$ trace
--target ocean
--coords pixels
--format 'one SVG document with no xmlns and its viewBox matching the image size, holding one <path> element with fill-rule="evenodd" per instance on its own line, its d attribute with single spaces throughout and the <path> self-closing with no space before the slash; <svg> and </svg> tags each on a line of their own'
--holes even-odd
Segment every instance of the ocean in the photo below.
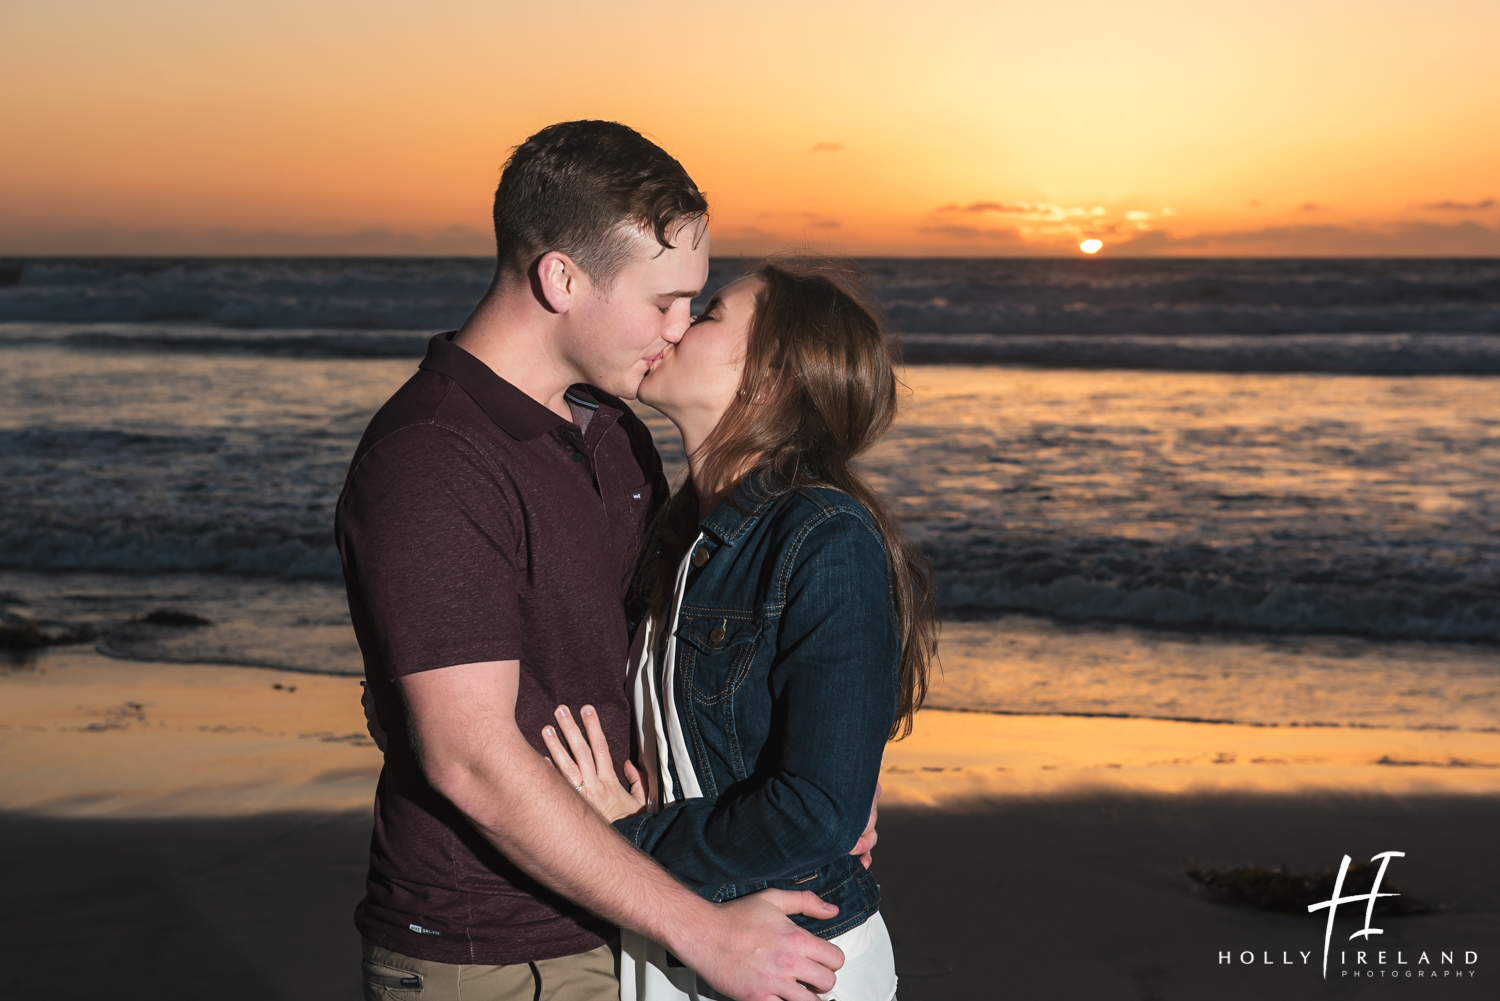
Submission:
<svg viewBox="0 0 1500 1001">
<path fill-rule="evenodd" d="M 1500 729 L 1500 260 L 904 260 L 863 260 L 907 358 L 901 420 L 864 466 L 935 565 L 944 620 L 943 674 L 929 704 L 1000 713 L 1084 713 L 1290 725 Z M 458 325 L 487 285 L 489 262 L 469 259 L 49 260 L 0 261 L 0 598 L 6 623 L 88 639 L 112 657 L 359 674 L 331 533 L 332 511 L 350 454 L 372 412 L 410 375 L 429 335 Z M 681 470 L 681 445 L 666 421 L 644 410 L 670 468 Z M 141 621 L 163 607 L 201 617 L 207 626 Z M 709 291 L 740 273 L 743 261 L 715 260 Z"/>
</svg>

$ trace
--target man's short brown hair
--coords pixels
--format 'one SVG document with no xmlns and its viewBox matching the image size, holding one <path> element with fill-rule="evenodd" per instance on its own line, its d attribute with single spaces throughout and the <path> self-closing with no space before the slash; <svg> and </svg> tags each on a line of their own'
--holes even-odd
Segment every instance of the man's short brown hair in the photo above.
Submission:
<svg viewBox="0 0 1500 1001">
<path fill-rule="evenodd" d="M 503 170 L 493 206 L 499 276 L 504 282 L 524 278 L 538 258 L 552 250 L 567 254 L 599 287 L 608 288 L 628 258 L 630 243 L 626 222 L 652 232 L 663 249 L 673 247 L 668 235 L 682 221 L 707 215 L 707 201 L 679 162 L 635 130 L 615 122 L 590 120 L 558 123 L 541 130 L 514 149 Z"/>
</svg>

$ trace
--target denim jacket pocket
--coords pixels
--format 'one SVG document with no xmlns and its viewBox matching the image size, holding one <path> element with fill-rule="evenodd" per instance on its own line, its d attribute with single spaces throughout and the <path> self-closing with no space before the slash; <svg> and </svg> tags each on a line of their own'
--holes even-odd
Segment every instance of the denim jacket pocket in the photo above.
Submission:
<svg viewBox="0 0 1500 1001">
<path fill-rule="evenodd" d="M 709 613 L 689 618 L 685 611 L 676 635 L 682 642 L 681 652 L 691 651 L 686 678 L 690 681 L 694 697 L 705 704 L 712 704 L 733 693 L 745 679 L 754 656 L 762 630 L 760 622 L 742 618 L 738 619 L 721 614 Z"/>
</svg>

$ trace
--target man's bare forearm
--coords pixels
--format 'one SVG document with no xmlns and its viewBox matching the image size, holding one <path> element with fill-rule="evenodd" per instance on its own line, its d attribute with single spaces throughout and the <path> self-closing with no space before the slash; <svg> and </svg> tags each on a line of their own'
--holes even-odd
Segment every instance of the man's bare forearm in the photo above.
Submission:
<svg viewBox="0 0 1500 1001">
<path fill-rule="evenodd" d="M 509 735 L 495 735 L 484 755 L 465 762 L 446 762 L 429 778 L 507 858 L 548 887 L 610 921 L 671 945 L 707 904 L 609 827 L 511 725 Z"/>
<path fill-rule="evenodd" d="M 524 871 L 553 890 L 613 922 L 670 945 L 711 907 L 611 829 L 521 735 L 513 718 L 520 664 L 508 661 L 448 668 L 402 679 L 414 741 L 428 782 L 463 812 L 475 828 Z"/>
</svg>

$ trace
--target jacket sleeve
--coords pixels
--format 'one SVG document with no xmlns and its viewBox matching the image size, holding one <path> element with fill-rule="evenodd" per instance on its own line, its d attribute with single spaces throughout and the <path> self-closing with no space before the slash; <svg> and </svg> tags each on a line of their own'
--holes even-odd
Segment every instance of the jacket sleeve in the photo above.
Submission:
<svg viewBox="0 0 1500 1001">
<path fill-rule="evenodd" d="M 699 893 L 712 898 L 728 884 L 750 884 L 806 874 L 850 852 L 867 823 L 884 747 L 896 710 L 900 642 L 890 598 L 887 558 L 879 537 L 858 515 L 835 511 L 794 539 L 780 596 L 783 601 L 776 650 L 767 679 L 772 702 L 770 736 L 754 773 L 718 796 L 677 802 L 658 812 L 620 820 L 617 829 Z"/>
</svg>

